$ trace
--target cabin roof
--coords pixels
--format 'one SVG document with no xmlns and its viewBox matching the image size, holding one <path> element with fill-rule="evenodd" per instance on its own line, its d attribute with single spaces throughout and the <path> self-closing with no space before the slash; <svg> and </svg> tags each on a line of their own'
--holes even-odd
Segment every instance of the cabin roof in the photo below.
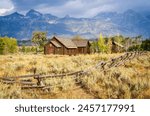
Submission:
<svg viewBox="0 0 150 116">
<path fill-rule="evenodd" d="M 62 46 L 60 45 L 55 41 L 51 40 L 50 42 L 55 46 L 59 48 Z"/>
<path fill-rule="evenodd" d="M 76 43 L 72 43 L 74 42 L 70 39 L 67 39 L 55 37 L 55 39 L 56 39 L 61 43 L 67 48 L 76 48 L 78 47 L 74 44 Z"/>
</svg>

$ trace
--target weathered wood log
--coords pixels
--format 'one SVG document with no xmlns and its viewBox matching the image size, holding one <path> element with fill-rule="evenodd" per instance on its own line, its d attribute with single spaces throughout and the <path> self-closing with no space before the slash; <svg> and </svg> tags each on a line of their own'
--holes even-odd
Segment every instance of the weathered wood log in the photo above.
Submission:
<svg viewBox="0 0 150 116">
<path fill-rule="evenodd" d="M 35 79 L 40 78 L 48 78 L 61 77 L 71 76 L 80 74 L 84 71 L 80 70 L 82 71 L 78 71 L 71 73 L 62 74 L 54 75 L 44 75 L 36 76 Z"/>
<path fill-rule="evenodd" d="M 14 81 L 16 80 L 11 81 L 7 80 L 4 80 L 0 82 L 7 84 L 12 84 L 16 83 L 24 85 L 35 85 L 37 83 L 32 82 L 20 81 Z"/>
<path fill-rule="evenodd" d="M 28 75 L 16 76 L 9 77 L 5 76 L 7 77 L 3 76 L 5 77 L 0 77 L 0 79 L 3 78 L 13 78 L 11 79 L 18 78 L 31 78 L 35 76 L 41 76 L 38 74 L 34 75 Z"/>
<path fill-rule="evenodd" d="M 22 86 L 21 89 L 36 89 L 41 88 L 41 89 L 45 87 L 46 86 L 40 86 L 34 85 L 36 86 Z"/>
</svg>

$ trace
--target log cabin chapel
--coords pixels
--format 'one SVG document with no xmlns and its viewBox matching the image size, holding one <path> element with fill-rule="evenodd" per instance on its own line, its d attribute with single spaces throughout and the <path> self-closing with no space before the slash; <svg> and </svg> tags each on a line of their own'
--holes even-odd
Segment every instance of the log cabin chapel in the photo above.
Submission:
<svg viewBox="0 0 150 116">
<path fill-rule="evenodd" d="M 74 40 L 61 38 L 54 36 L 53 38 L 52 36 L 52 40 L 51 38 L 44 47 L 44 54 L 53 54 L 68 55 L 84 54 L 89 54 L 90 52 L 90 44 L 88 40 Z"/>
</svg>

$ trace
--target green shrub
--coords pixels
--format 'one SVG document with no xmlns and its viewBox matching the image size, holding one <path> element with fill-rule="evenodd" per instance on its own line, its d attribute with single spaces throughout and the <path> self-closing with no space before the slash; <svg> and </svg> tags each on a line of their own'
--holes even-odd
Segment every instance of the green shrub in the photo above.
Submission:
<svg viewBox="0 0 150 116">
<path fill-rule="evenodd" d="M 21 46 L 19 51 L 25 53 L 31 53 L 36 52 L 36 46 L 28 46 L 22 45 L 24 46 Z"/>
<path fill-rule="evenodd" d="M 5 54 L 12 53 L 16 53 L 17 51 L 17 40 L 15 38 L 1 37 L 0 38 L 0 54 Z"/>
<path fill-rule="evenodd" d="M 144 50 L 150 51 L 150 39 L 146 39 L 148 40 L 144 40 L 141 45 L 141 48 Z"/>
</svg>

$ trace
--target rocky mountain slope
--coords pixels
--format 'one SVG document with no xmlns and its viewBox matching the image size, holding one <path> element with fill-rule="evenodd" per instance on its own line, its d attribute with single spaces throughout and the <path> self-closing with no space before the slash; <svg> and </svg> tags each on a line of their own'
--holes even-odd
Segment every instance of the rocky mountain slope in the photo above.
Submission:
<svg viewBox="0 0 150 116">
<path fill-rule="evenodd" d="M 18 39 L 31 39 L 32 33 L 35 31 L 46 31 L 48 32 L 48 36 L 55 34 L 63 36 L 71 36 L 76 35 L 78 34 L 87 38 L 94 38 L 98 36 L 100 32 L 104 35 L 108 36 L 120 34 L 127 36 L 134 36 L 141 35 L 145 37 L 150 37 L 150 15 L 146 16 L 143 14 L 141 14 L 132 10 L 128 10 L 123 13 L 111 12 L 102 12 L 91 18 L 77 18 L 71 17 L 67 15 L 63 18 L 60 18 L 56 16 L 49 14 L 43 14 L 39 12 L 32 9 L 24 15 L 20 14 L 16 12 L 6 16 L 1 16 L 0 19 L 0 36 L 5 36 L 14 37 Z"/>
</svg>

